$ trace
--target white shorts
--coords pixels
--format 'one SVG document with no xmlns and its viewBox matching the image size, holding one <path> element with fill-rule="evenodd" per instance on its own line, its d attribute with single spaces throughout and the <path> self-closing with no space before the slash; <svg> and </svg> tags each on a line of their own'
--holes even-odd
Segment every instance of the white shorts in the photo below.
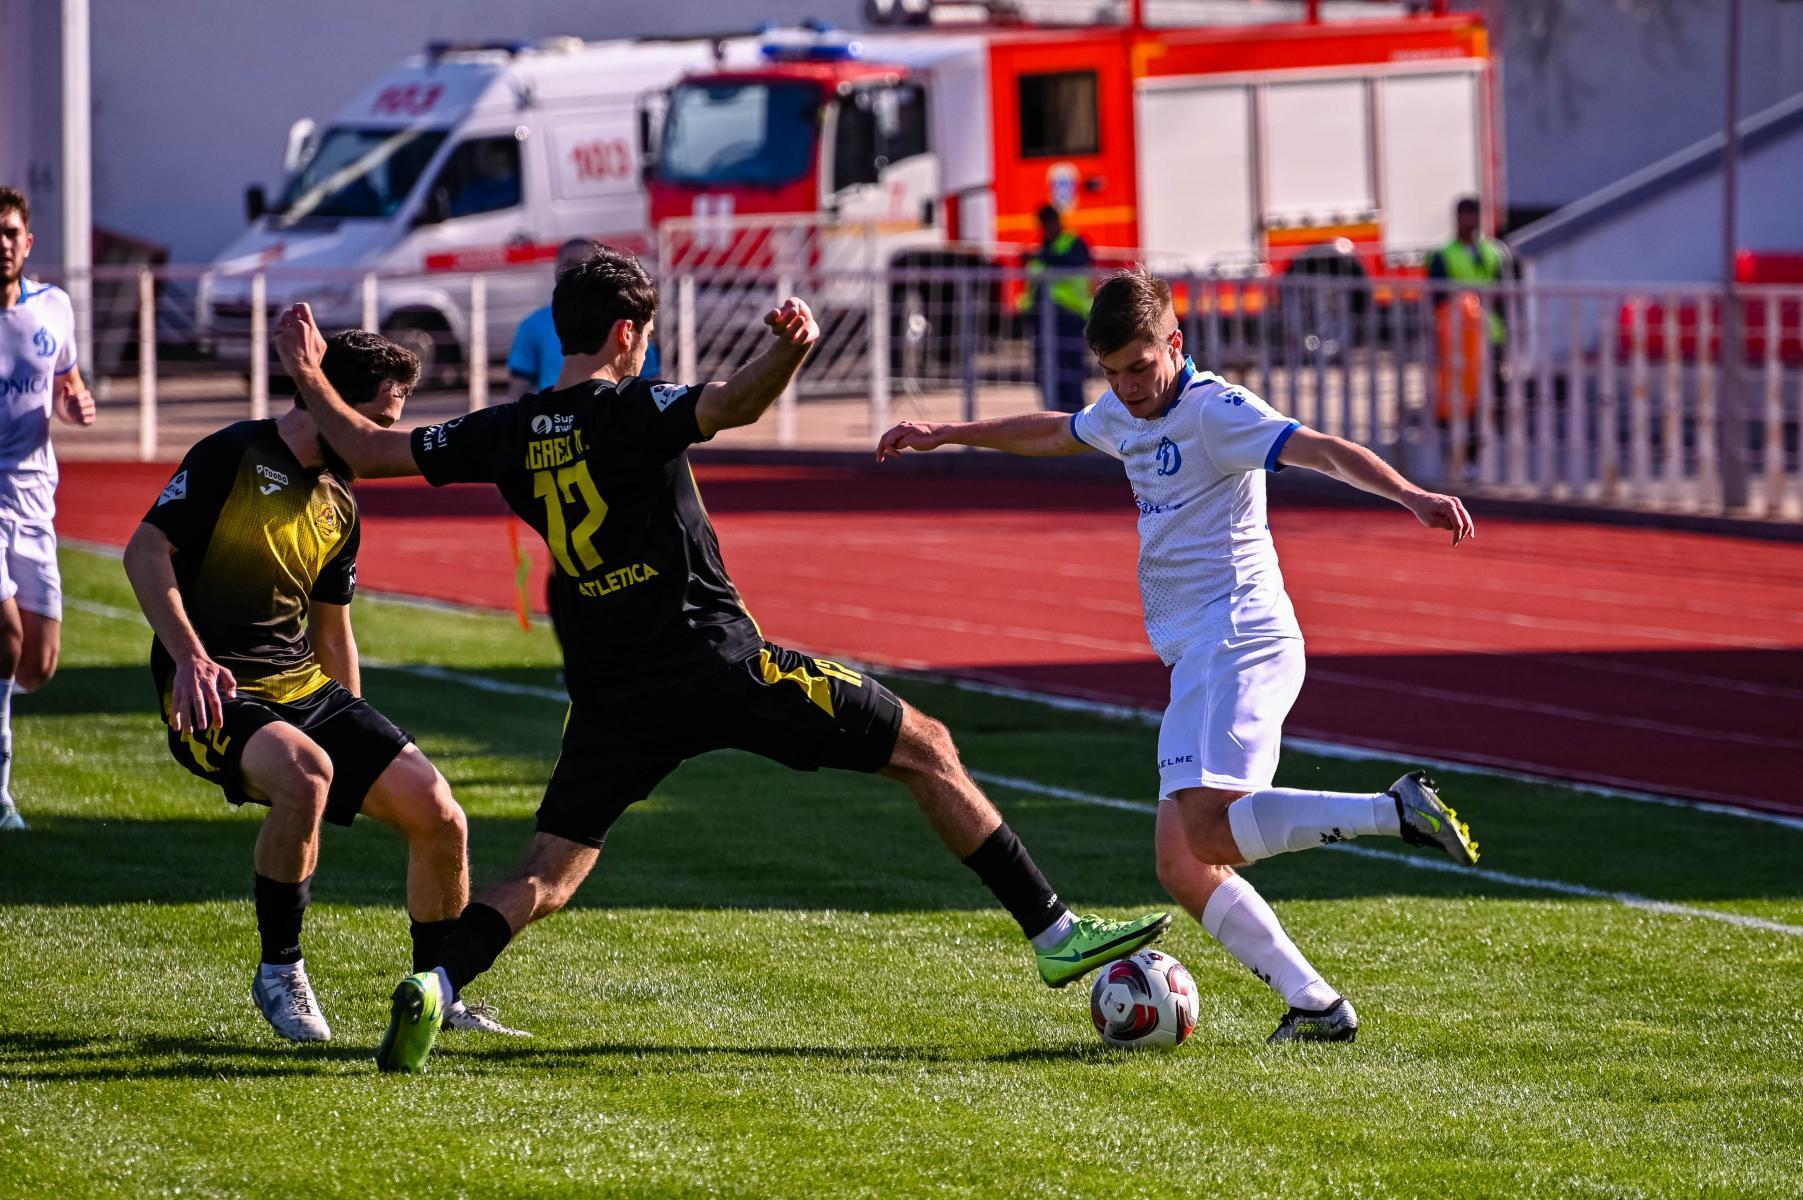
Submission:
<svg viewBox="0 0 1803 1200">
<path fill-rule="evenodd" d="M 55 533 L 49 522 L 22 521 L 12 517 L 0 516 L 0 602 L 15 598 L 20 608 L 57 621 L 62 619 L 62 594 Z"/>
<path fill-rule="evenodd" d="M 1190 650 L 1172 668 L 1171 699 L 1161 723 L 1158 748 L 1161 795 L 1167 797 L 1181 789 L 1201 787 L 1233 791 L 1255 791 L 1271 786 L 1279 758 L 1282 725 L 1302 686 L 1305 664 L 1304 641 L 1289 637 L 1258 636 L 1231 638 Z"/>
</svg>

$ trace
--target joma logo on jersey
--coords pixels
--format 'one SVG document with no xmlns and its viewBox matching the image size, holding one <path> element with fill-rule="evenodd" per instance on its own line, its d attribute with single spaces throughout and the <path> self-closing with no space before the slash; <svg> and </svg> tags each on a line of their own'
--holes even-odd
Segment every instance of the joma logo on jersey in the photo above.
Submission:
<svg viewBox="0 0 1803 1200">
<path fill-rule="evenodd" d="M 48 330 L 41 328 L 35 332 L 33 339 L 33 345 L 38 357 L 45 358 L 51 357 L 56 351 L 58 344 L 57 340 Z"/>
<path fill-rule="evenodd" d="M 1162 437 L 1156 449 L 1157 466 L 1156 471 L 1159 476 L 1172 476 L 1181 468 L 1182 462 L 1181 451 L 1177 444 L 1167 437 Z"/>
<path fill-rule="evenodd" d="M 527 469 L 533 471 L 556 467 L 570 462 L 587 450 L 581 431 L 562 436 L 539 439 L 527 443 L 525 460 Z"/>
<path fill-rule="evenodd" d="M 285 474 L 263 464 L 257 464 L 256 473 L 267 481 L 259 489 L 260 493 L 267 496 L 286 486 L 289 482 L 289 477 Z"/>
</svg>

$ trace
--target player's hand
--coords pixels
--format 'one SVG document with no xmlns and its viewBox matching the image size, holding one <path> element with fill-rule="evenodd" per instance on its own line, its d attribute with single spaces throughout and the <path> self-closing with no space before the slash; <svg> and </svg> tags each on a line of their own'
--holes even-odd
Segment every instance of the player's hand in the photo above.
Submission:
<svg viewBox="0 0 1803 1200">
<path fill-rule="evenodd" d="M 820 339 L 820 330 L 807 303 L 799 298 L 790 296 L 780 306 L 765 313 L 764 321 L 771 333 L 782 345 L 804 352 L 812 348 Z"/>
<path fill-rule="evenodd" d="M 1451 530 L 1453 546 L 1474 535 L 1474 522 L 1460 500 L 1454 496 L 1425 492 L 1420 492 L 1405 498 L 1404 504 L 1426 527 Z"/>
<path fill-rule="evenodd" d="M 236 690 L 235 679 L 229 670 L 204 655 L 178 663 L 173 681 L 170 716 L 170 726 L 177 734 L 196 733 L 203 729 L 217 729 L 223 727 L 223 702 L 234 698 Z"/>
<path fill-rule="evenodd" d="M 57 403 L 57 415 L 68 424 L 84 427 L 93 425 L 97 416 L 96 402 L 90 392 L 83 388 L 79 390 L 72 389 L 59 395 Z"/>
<path fill-rule="evenodd" d="M 298 378 L 303 371 L 320 369 L 326 349 L 326 343 L 307 304 L 301 303 L 288 308 L 278 320 L 274 340 L 278 354 L 290 378 Z"/>
<path fill-rule="evenodd" d="M 904 450 L 931 451 L 946 444 L 945 426 L 933 423 L 917 422 L 903 422 L 886 431 L 879 441 L 876 452 L 877 462 L 882 462 L 890 455 L 899 453 Z"/>
</svg>

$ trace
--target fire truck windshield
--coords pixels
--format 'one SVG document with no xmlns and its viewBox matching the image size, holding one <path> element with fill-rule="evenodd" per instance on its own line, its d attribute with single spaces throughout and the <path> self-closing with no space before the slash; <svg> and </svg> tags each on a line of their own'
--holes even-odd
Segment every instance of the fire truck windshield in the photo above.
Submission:
<svg viewBox="0 0 1803 1200">
<path fill-rule="evenodd" d="M 387 218 L 399 210 L 446 136 L 442 130 L 404 129 L 360 129 L 337 127 L 328 131 L 314 154 L 293 176 L 273 211 L 288 224 L 308 218 Z"/>
<path fill-rule="evenodd" d="M 799 83 L 730 83 L 722 84 L 682 84 L 673 91 L 666 119 L 657 173 L 667 182 L 695 185 L 783 185 L 805 176 L 813 161 L 819 121 L 820 93 L 811 85 Z"/>
</svg>

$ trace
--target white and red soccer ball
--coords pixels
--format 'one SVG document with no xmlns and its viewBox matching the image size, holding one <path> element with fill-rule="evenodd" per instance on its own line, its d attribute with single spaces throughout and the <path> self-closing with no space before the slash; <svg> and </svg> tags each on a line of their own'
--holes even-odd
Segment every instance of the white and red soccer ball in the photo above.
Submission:
<svg viewBox="0 0 1803 1200">
<path fill-rule="evenodd" d="M 1198 1011 L 1197 991 L 1189 971 L 1173 957 L 1154 950 L 1142 950 L 1131 957 L 1111 962 L 1098 971 L 1091 989 L 1091 1016 L 1099 1035 L 1110 1045 L 1123 1048 L 1174 1047 L 1187 1040 L 1196 1026 Z"/>
</svg>

